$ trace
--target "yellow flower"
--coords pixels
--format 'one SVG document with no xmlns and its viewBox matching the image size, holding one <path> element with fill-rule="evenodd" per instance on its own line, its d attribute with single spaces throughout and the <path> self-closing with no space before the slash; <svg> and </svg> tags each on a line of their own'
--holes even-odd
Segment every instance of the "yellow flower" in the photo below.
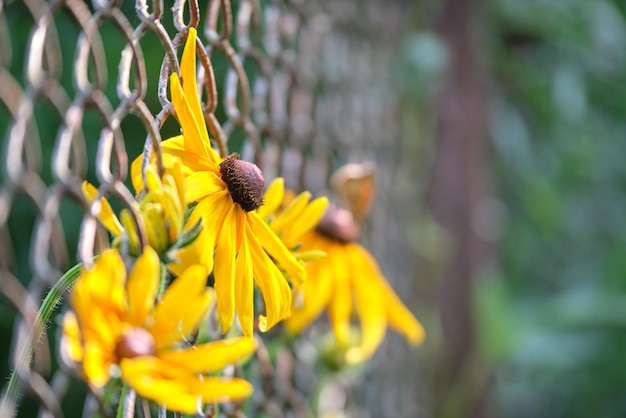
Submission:
<svg viewBox="0 0 626 418">
<path fill-rule="evenodd" d="M 292 190 L 284 190 L 284 178 L 276 178 L 267 189 L 264 195 L 264 205 L 257 209 L 259 216 L 265 220 L 273 231 L 294 254 L 298 259 L 307 261 L 320 258 L 324 254 L 317 251 L 310 251 L 306 253 L 299 251 L 302 237 L 316 226 L 324 214 L 328 206 L 328 200 L 325 196 L 310 200 L 312 196 L 310 192 L 306 191 L 296 195 Z"/>
<path fill-rule="evenodd" d="M 174 260 L 178 249 L 190 244 L 197 235 L 200 229 L 200 224 L 189 225 L 185 232 L 184 227 L 187 208 L 185 204 L 184 195 L 183 169 L 180 161 L 172 158 L 170 168 L 161 181 L 154 167 L 148 167 L 145 173 L 147 186 L 140 194 L 136 209 L 141 216 L 146 229 L 148 244 L 158 252 L 167 263 Z M 101 209 L 98 218 L 114 237 L 114 245 L 119 246 L 125 234 L 132 254 L 137 255 L 140 250 L 139 238 L 136 225 L 129 210 L 124 208 L 120 214 L 120 220 L 116 217 L 107 199 L 100 198 Z M 89 204 L 98 197 L 98 190 L 91 184 L 86 181 L 82 185 L 82 192 Z"/>
<path fill-rule="evenodd" d="M 405 306 L 386 281 L 372 255 L 363 247 L 354 241 L 358 235 L 358 229 L 349 212 L 336 208 L 329 211 L 316 230 L 303 237 L 303 250 L 315 249 L 325 251 L 327 256 L 320 261 L 306 265 L 307 279 L 303 287 L 304 300 L 301 306 L 294 307 L 291 317 L 287 319 L 286 326 L 292 333 L 298 333 L 319 316 L 323 309 L 327 309 L 336 339 L 340 346 L 347 347 L 349 343 L 350 331 L 350 319 L 355 310 L 361 322 L 361 336 L 359 345 L 346 348 L 344 359 L 347 364 L 356 364 L 371 357 L 383 339 L 388 325 L 402 334 L 413 344 L 420 344 L 426 336 L 423 327 Z"/>
<path fill-rule="evenodd" d="M 232 325 L 236 311 L 245 336 L 252 336 L 254 319 L 253 292 L 255 282 L 261 291 L 265 302 L 266 316 L 259 317 L 259 329 L 264 332 L 289 315 L 291 307 L 291 291 L 288 283 L 277 264 L 287 272 L 293 280 L 304 281 L 304 268 L 254 210 L 261 206 L 264 183 L 262 173 L 254 164 L 240 160 L 235 154 L 222 159 L 211 147 L 196 87 L 196 32 L 194 28 L 190 28 L 180 67 L 182 78 L 175 74 L 170 75 L 170 87 L 172 100 L 183 134 L 162 142 L 163 161 L 167 171 L 172 158 L 177 158 L 182 162 L 185 179 L 185 199 L 187 203 L 198 202 L 187 224 L 195 224 L 202 216 L 203 228 L 194 245 L 178 252 L 179 263 L 169 266 L 176 274 L 187 265 L 198 262 L 214 273 L 214 285 L 217 295 L 217 307 L 223 331 L 227 332 Z M 142 188 L 141 157 L 133 162 L 131 170 L 133 182 L 136 189 Z"/>
<path fill-rule="evenodd" d="M 168 287 L 160 302 L 156 303 L 160 264 L 158 256 L 151 247 L 146 247 L 127 277 L 124 262 L 116 250 L 108 250 L 101 254 L 91 269 L 84 269 L 75 284 L 70 297 L 72 311 L 67 315 L 63 325 L 64 333 L 62 347 L 67 349 L 65 356 L 81 364 L 84 377 L 94 387 L 101 388 L 114 376 L 119 376 L 140 395 L 172 410 L 194 413 L 200 403 L 219 402 L 242 398 L 251 394 L 253 388 L 246 380 L 205 375 L 218 371 L 253 352 L 256 346 L 252 339 L 243 337 L 188 347 L 186 342 L 197 327 L 199 321 L 213 302 L 213 291 L 206 287 L 206 270 L 200 266 L 191 266 Z"/>
</svg>

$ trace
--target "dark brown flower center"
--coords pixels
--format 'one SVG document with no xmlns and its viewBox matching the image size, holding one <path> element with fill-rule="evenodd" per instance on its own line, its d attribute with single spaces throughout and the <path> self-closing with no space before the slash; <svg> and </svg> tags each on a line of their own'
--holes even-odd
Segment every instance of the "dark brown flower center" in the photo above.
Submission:
<svg viewBox="0 0 626 418">
<path fill-rule="evenodd" d="M 255 164 L 241 160 L 240 161 L 238 153 L 233 153 L 224 159 L 220 165 L 220 172 L 222 179 L 226 184 L 234 202 L 239 204 L 245 211 L 249 212 L 255 210 L 263 204 L 264 177 L 261 171 Z"/>
<path fill-rule="evenodd" d="M 142 328 L 134 327 L 124 334 L 117 343 L 116 348 L 116 353 L 119 359 L 124 358 L 132 358 L 140 356 L 155 355 L 155 345 L 153 337 L 149 332 Z"/>
<path fill-rule="evenodd" d="M 344 243 L 355 241 L 358 239 L 360 232 L 360 228 L 349 211 L 345 209 L 336 207 L 331 207 L 326 212 L 316 227 L 317 232 L 331 239 Z"/>
</svg>

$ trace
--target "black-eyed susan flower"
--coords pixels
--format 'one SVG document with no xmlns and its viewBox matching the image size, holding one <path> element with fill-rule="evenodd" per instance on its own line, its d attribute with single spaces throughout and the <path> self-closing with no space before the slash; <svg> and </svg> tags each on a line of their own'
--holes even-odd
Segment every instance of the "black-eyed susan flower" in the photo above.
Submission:
<svg viewBox="0 0 626 418">
<path fill-rule="evenodd" d="M 140 395 L 172 410 L 193 413 L 204 403 L 225 401 L 244 398 L 251 394 L 253 388 L 246 380 L 206 375 L 220 370 L 253 352 L 256 346 L 252 339 L 243 337 L 191 346 L 187 342 L 202 317 L 214 300 L 212 289 L 206 287 L 206 270 L 201 266 L 191 266 L 170 285 L 159 302 L 155 303 L 159 281 L 160 261 L 155 251 L 147 246 L 127 276 L 124 262 L 116 250 L 108 250 L 101 254 L 91 269 L 84 269 L 75 284 L 70 297 L 72 311 L 65 318 L 62 348 L 66 349 L 64 355 L 82 366 L 82 375 L 94 388 L 101 388 L 113 377 L 120 377 Z"/>
<path fill-rule="evenodd" d="M 411 344 L 420 344 L 426 336 L 423 327 L 402 302 L 384 278 L 375 259 L 366 249 L 355 241 L 358 237 L 359 229 L 348 210 L 333 208 L 327 212 L 315 231 L 311 232 L 302 238 L 303 250 L 323 250 L 327 256 L 317 262 L 306 265 L 307 279 L 303 287 L 303 303 L 294 307 L 291 317 L 287 319 L 286 326 L 292 333 L 298 333 L 320 315 L 323 310 L 327 309 L 337 343 L 345 349 L 343 360 L 349 364 L 356 364 L 371 357 L 383 339 L 388 325 L 406 337 Z M 356 311 L 360 322 L 360 342 L 355 345 L 350 344 L 351 318 Z"/>
<path fill-rule="evenodd" d="M 200 262 L 209 271 L 213 271 L 219 317 L 224 333 L 232 326 L 236 310 L 244 335 L 252 335 L 254 318 L 253 298 L 254 282 L 260 288 L 265 303 L 266 315 L 259 318 L 259 329 L 264 332 L 289 315 L 291 306 L 291 290 L 278 265 L 295 281 L 302 281 L 304 277 L 304 268 L 256 212 L 262 204 L 264 182 L 263 175 L 256 165 L 239 159 L 235 153 L 223 159 L 212 149 L 204 120 L 196 85 L 196 32 L 194 28 L 190 28 L 180 67 L 182 78 L 175 74 L 170 75 L 170 87 L 172 102 L 183 134 L 166 140 L 161 145 L 166 172 L 172 158 L 178 158 L 183 165 L 186 203 L 198 202 L 188 222 L 194 224 L 202 216 L 203 228 L 194 245 L 178 252 L 179 263 L 169 266 L 176 274 L 190 263 Z M 133 163 L 131 170 L 135 189 L 142 189 L 141 157 Z"/>
<path fill-rule="evenodd" d="M 176 159 L 170 159 L 170 169 L 164 174 L 162 179 L 158 176 L 154 167 L 148 167 L 145 172 L 146 184 L 145 189 L 140 192 L 136 208 L 144 223 L 149 246 L 153 247 L 166 263 L 173 262 L 176 258 L 179 249 L 191 244 L 197 236 L 201 228 L 201 223 L 188 224 L 185 231 L 185 223 L 187 212 L 184 193 L 183 169 L 181 163 Z M 114 246 L 119 246 L 124 238 L 128 241 L 130 254 L 137 255 L 140 250 L 139 238 L 136 225 L 129 210 L 124 208 L 117 217 L 106 199 L 100 198 L 101 209 L 98 218 L 114 237 L 113 242 Z M 98 190 L 91 184 L 86 181 L 82 185 L 82 192 L 88 203 L 92 203 L 99 194 Z"/>
</svg>

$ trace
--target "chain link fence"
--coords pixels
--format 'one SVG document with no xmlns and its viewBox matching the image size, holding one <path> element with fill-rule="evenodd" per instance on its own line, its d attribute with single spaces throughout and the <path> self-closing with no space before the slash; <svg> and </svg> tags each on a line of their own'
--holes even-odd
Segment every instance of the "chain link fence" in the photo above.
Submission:
<svg viewBox="0 0 626 418">
<path fill-rule="evenodd" d="M 256 161 L 269 179 L 281 174 L 290 188 L 326 192 L 328 176 L 342 163 L 370 160 L 377 164 L 377 195 L 365 238 L 393 286 L 415 313 L 416 307 L 415 265 L 404 224 L 419 201 L 417 186 L 411 182 L 417 171 L 405 154 L 398 117 L 399 94 L 394 67 L 402 32 L 414 12 L 412 2 L 356 1 L 319 1 L 199 0 L 167 2 L 83 0 L 0 0 L 0 132 L 3 142 L 0 194 L 0 287 L 2 315 L 2 375 L 8 375 L 20 346 L 24 343 L 44 292 L 74 263 L 91 259 L 95 251 L 107 245 L 106 232 L 99 226 L 81 194 L 81 182 L 86 179 L 100 185 L 100 190 L 118 206 L 131 209 L 133 192 L 128 186 L 128 161 L 141 153 L 157 151 L 161 140 L 177 133 L 167 92 L 167 75 L 179 69 L 178 56 L 190 25 L 198 28 L 200 82 L 204 115 L 212 139 L 222 155 L 238 150 L 245 159 Z M 330 403 L 348 404 L 352 416 L 416 417 L 425 415 L 426 395 L 419 388 L 419 365 L 413 352 L 393 334 L 366 370 L 356 378 L 348 376 L 331 386 Z M 24 374 L 27 395 L 21 413 L 62 416 L 74 398 L 72 377 L 55 362 L 55 334 L 38 346 L 31 374 Z M 294 406 L 307 402 L 303 397 L 292 399 L 293 415 L 277 410 L 269 416 L 306 416 Z M 295 372 L 295 383 L 313 378 L 311 371 Z M 274 386 L 267 396 L 285 395 Z"/>
</svg>

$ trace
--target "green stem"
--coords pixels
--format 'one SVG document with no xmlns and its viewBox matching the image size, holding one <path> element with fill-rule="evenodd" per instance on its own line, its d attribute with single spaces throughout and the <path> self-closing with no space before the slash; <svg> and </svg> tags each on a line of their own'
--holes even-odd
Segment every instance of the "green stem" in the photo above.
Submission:
<svg viewBox="0 0 626 418">
<path fill-rule="evenodd" d="M 134 415 L 135 404 L 136 394 L 130 387 L 130 386 L 124 383 L 121 390 L 118 407 L 117 411 L 116 418 L 132 418 Z"/>
<path fill-rule="evenodd" d="M 27 373 L 36 347 L 45 331 L 45 328 L 55 308 L 62 298 L 63 295 L 80 275 L 82 264 L 77 264 L 65 273 L 60 279 L 50 290 L 47 294 L 35 318 L 31 334 L 24 345 L 22 347 L 14 369 L 11 374 L 9 382 L 5 393 L 0 404 L 0 417 L 10 417 L 15 416 L 17 406 L 17 401 L 21 391 L 22 385 L 22 381 L 21 376 Z"/>
</svg>

